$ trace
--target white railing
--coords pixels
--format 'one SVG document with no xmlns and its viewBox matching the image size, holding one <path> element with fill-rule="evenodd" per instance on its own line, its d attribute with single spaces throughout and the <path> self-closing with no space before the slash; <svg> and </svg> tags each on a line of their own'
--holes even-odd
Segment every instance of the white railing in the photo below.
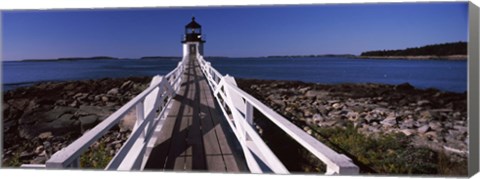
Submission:
<svg viewBox="0 0 480 179">
<path fill-rule="evenodd" d="M 200 54 L 197 58 L 210 86 L 213 90 L 216 98 L 220 105 L 221 109 L 234 133 L 242 147 L 247 164 L 251 172 L 256 173 L 272 172 L 277 173 L 289 173 L 286 168 L 265 143 L 253 128 L 253 114 L 254 108 L 260 112 L 301 145 L 326 164 L 327 168 L 326 174 L 359 174 L 359 168 L 347 156 L 337 153 L 313 137 L 309 135 L 289 121 L 247 93 L 237 87 L 236 83 L 233 77 L 227 75 L 223 76 L 215 69 L 211 66 L 210 62 L 205 61 Z"/>
<path fill-rule="evenodd" d="M 174 97 L 182 82 L 182 75 L 185 68 L 185 64 L 186 58 L 183 58 L 175 69 L 163 77 L 158 75 L 153 77 L 149 87 L 100 123 L 69 145 L 57 152 L 47 161 L 45 165 L 31 165 L 27 164 L 21 166 L 27 168 L 76 168 L 80 167 L 80 157 L 91 145 L 105 134 L 111 128 L 119 123 L 128 112 L 134 109 L 136 110 L 136 123 L 129 137 L 109 163 L 105 170 L 142 170 L 146 162 L 145 157 L 148 145 L 151 141 L 153 133 L 161 130 L 165 117 L 170 107 L 170 100 Z"/>
</svg>

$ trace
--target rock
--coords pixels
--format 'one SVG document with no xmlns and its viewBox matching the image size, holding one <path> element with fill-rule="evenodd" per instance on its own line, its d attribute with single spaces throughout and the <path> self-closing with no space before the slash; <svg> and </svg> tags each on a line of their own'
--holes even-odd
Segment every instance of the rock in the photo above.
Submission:
<svg viewBox="0 0 480 179">
<path fill-rule="evenodd" d="M 318 123 L 317 125 L 321 127 L 328 127 L 332 126 L 338 122 L 334 120 L 330 120 L 332 121 L 327 121 Z"/>
<path fill-rule="evenodd" d="M 44 132 L 39 134 L 38 137 L 39 138 L 43 140 L 48 139 L 53 137 L 53 136 L 52 132 L 48 131 L 50 132 Z"/>
<path fill-rule="evenodd" d="M 312 118 L 315 123 L 322 122 L 324 121 L 324 119 L 321 114 L 317 114 L 319 113 L 315 114 L 312 116 Z"/>
<path fill-rule="evenodd" d="M 434 113 L 431 111 L 424 111 L 420 113 L 420 117 L 419 121 L 425 122 L 428 121 L 432 120 L 434 117 Z"/>
<path fill-rule="evenodd" d="M 98 116 L 94 115 L 87 115 L 89 116 L 84 116 L 79 118 L 80 124 L 81 122 L 81 127 L 82 131 L 84 131 L 93 127 L 97 124 Z"/>
<path fill-rule="evenodd" d="M 359 119 L 359 115 L 358 112 L 349 111 L 346 115 L 346 117 L 347 117 L 349 121 L 357 121 Z"/>
<path fill-rule="evenodd" d="M 298 91 L 303 94 L 305 94 L 309 89 L 310 91 L 311 87 L 303 87 L 305 88 L 300 88 Z"/>
<path fill-rule="evenodd" d="M 107 95 L 115 96 L 116 95 L 119 93 L 119 89 L 117 88 L 113 88 L 107 92 Z"/>
<path fill-rule="evenodd" d="M 430 129 L 429 125 L 425 125 L 417 129 L 418 132 L 422 134 L 426 132 Z"/>
<path fill-rule="evenodd" d="M 408 83 L 401 83 L 403 84 L 396 85 L 394 88 L 394 90 L 405 91 L 413 90 L 414 88 L 413 86 Z"/>
<path fill-rule="evenodd" d="M 306 97 L 310 97 L 323 98 L 328 95 L 328 92 L 315 90 L 309 90 L 309 91 L 305 93 L 305 94 Z"/>
<path fill-rule="evenodd" d="M 77 107 L 78 105 L 78 104 L 77 100 L 74 100 L 73 102 L 68 105 L 71 107 Z"/>
<path fill-rule="evenodd" d="M 40 146 L 39 146 L 35 149 L 35 153 L 38 154 L 42 153 L 44 150 L 44 146 L 42 145 Z"/>
<path fill-rule="evenodd" d="M 412 129 L 403 129 L 399 131 L 401 132 L 407 136 L 409 136 L 416 133 L 416 130 Z"/>
<path fill-rule="evenodd" d="M 409 118 L 405 120 L 401 123 L 401 127 L 404 128 L 413 128 L 414 124 L 414 120 L 411 118 Z"/>
<path fill-rule="evenodd" d="M 389 110 L 385 108 L 379 107 L 374 109 L 373 108 L 372 112 L 375 113 L 382 115 L 384 115 L 391 112 L 389 111 L 391 110 Z"/>
<path fill-rule="evenodd" d="M 343 106 L 343 105 L 339 103 L 335 103 L 331 106 L 335 109 L 337 109 L 337 110 L 342 108 Z"/>
<path fill-rule="evenodd" d="M 102 120 L 107 117 L 112 113 L 111 108 L 107 107 L 91 106 L 81 105 L 75 114 L 79 116 L 84 116 L 93 114 L 99 116 L 100 119 Z"/>
<path fill-rule="evenodd" d="M 428 131 L 430 132 L 426 132 L 424 135 L 433 140 L 437 140 L 438 137 L 437 132 L 433 131 Z"/>
<path fill-rule="evenodd" d="M 430 101 L 428 100 L 421 100 L 417 102 L 418 107 L 419 106 L 422 106 L 430 104 Z"/>
<path fill-rule="evenodd" d="M 102 96 L 101 99 L 103 102 L 106 102 L 110 99 L 106 96 Z"/>
<path fill-rule="evenodd" d="M 25 160 L 30 158 L 34 156 L 35 154 L 36 153 L 32 152 L 23 151 L 22 153 L 21 151 L 20 157 L 19 155 L 20 160 Z"/>
<path fill-rule="evenodd" d="M 129 80 L 125 82 L 121 85 L 120 89 L 127 90 L 130 88 L 131 88 L 131 87 L 133 83 L 133 82 Z"/>
<path fill-rule="evenodd" d="M 48 159 L 44 156 L 39 156 L 35 157 L 32 161 L 31 159 L 30 164 L 45 164 L 47 160 Z"/>
<path fill-rule="evenodd" d="M 442 126 L 440 122 L 436 121 L 433 121 L 429 123 L 429 127 L 433 130 L 437 131 L 441 131 L 442 130 Z"/>
<path fill-rule="evenodd" d="M 382 121 L 379 123 L 383 124 L 383 126 L 389 127 L 393 126 L 397 124 L 396 117 L 395 117 L 391 115 L 390 115 Z"/>
<path fill-rule="evenodd" d="M 468 132 L 468 128 L 464 126 L 456 125 L 452 127 L 457 130 L 458 131 L 460 132 L 458 133 L 465 134 Z"/>
<path fill-rule="evenodd" d="M 73 96 L 73 99 L 79 100 L 83 100 L 87 98 L 88 94 L 89 93 L 77 93 L 77 94 Z"/>
</svg>

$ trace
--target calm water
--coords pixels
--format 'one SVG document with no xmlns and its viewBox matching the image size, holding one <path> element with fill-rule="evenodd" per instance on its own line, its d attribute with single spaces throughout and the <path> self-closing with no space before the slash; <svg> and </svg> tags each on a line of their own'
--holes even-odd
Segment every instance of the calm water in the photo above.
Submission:
<svg viewBox="0 0 480 179">
<path fill-rule="evenodd" d="M 368 82 L 375 83 L 398 84 L 407 82 L 418 88 L 435 88 L 446 91 L 463 92 L 467 89 L 467 61 L 451 61 L 441 60 L 437 61 L 425 60 L 372 60 L 343 58 L 237 58 L 235 59 L 211 59 L 212 65 L 223 74 L 229 74 L 236 77 L 243 78 L 290 80 L 297 80 L 330 84 L 341 83 L 364 83 Z M 3 88 L 7 90 L 41 81 L 56 81 L 90 79 L 109 77 L 150 76 L 158 74 L 162 75 L 166 74 L 175 67 L 180 59 L 162 60 L 101 60 L 79 61 L 49 62 L 3 62 Z"/>
</svg>

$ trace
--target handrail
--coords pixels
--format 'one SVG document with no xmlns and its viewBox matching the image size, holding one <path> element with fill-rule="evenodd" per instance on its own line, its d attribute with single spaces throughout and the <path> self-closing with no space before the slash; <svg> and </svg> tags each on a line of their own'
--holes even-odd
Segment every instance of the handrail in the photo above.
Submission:
<svg viewBox="0 0 480 179">
<path fill-rule="evenodd" d="M 210 86 L 214 91 L 215 97 L 219 103 L 221 109 L 234 133 L 242 146 L 249 169 L 253 172 L 258 173 L 267 171 L 259 166 L 263 163 L 268 166 L 268 169 L 276 173 L 288 173 L 288 171 L 259 136 L 252 127 L 253 123 L 253 108 L 255 108 L 301 145 L 327 165 L 327 169 L 326 174 L 358 174 L 359 168 L 347 156 L 338 153 L 308 134 L 249 94 L 238 88 L 233 77 L 227 75 L 223 76 L 214 68 L 199 54 L 197 58 Z M 255 154 L 257 158 L 253 157 Z"/>
<path fill-rule="evenodd" d="M 108 165 L 106 169 L 111 170 L 118 169 L 122 170 L 141 169 L 144 162 L 143 160 L 147 144 L 152 136 L 154 130 L 158 124 L 163 123 L 164 115 L 166 110 L 182 81 L 181 77 L 185 68 L 184 64 L 187 58 L 183 58 L 178 64 L 176 68 L 163 77 L 159 76 L 155 76 L 150 84 L 150 86 L 100 123 L 69 145 L 54 154 L 45 164 L 45 168 L 54 168 L 79 167 L 79 158 L 90 146 L 107 132 L 111 128 L 120 122 L 127 113 L 135 107 L 137 116 L 137 122 L 127 141 L 122 146 L 122 147 Z M 157 117 L 156 115 L 157 109 L 162 109 Z M 168 96 L 168 100 L 165 104 L 164 101 Z M 29 165 L 24 166 L 29 168 Z"/>
</svg>

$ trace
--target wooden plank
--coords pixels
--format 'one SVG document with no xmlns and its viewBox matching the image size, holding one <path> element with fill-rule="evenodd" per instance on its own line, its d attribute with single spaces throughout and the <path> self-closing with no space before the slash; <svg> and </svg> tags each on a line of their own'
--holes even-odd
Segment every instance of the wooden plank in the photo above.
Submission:
<svg viewBox="0 0 480 179">
<path fill-rule="evenodd" d="M 211 88 L 210 89 L 205 79 L 198 82 L 201 86 L 205 103 L 204 102 L 205 107 L 209 111 L 205 111 L 207 116 L 205 121 L 208 121 L 209 128 L 211 129 L 207 135 L 215 135 L 210 138 L 216 139 L 214 147 L 209 150 L 210 154 L 217 154 L 219 149 L 221 153 L 223 162 L 222 162 L 224 170 L 229 171 L 240 171 L 240 168 L 234 155 L 232 155 L 232 151 L 230 144 L 227 140 L 228 140 L 227 136 L 225 135 L 223 127 L 229 127 L 222 124 L 220 120 L 224 117 L 219 114 L 219 111 L 215 103 Z M 221 161 L 211 161 L 217 164 Z M 205 140 L 205 145 L 207 148 L 207 143 Z M 208 154 L 207 152 L 207 157 L 209 157 Z M 234 140 L 234 138 L 230 138 Z M 209 162 L 209 166 L 211 165 Z"/>
<path fill-rule="evenodd" d="M 163 169 L 184 170 L 205 170 L 217 172 L 224 172 L 229 171 L 236 172 L 241 171 L 237 160 L 233 154 L 220 120 L 223 116 L 219 112 L 215 103 L 212 91 L 208 85 L 206 79 L 200 69 L 196 59 L 188 59 L 187 66 L 182 77 L 183 78 L 182 85 L 176 98 L 172 105 L 172 109 L 168 115 L 161 133 L 146 165 L 146 169 L 156 169 L 151 166 Z"/>
<path fill-rule="evenodd" d="M 224 162 L 223 157 L 222 155 L 206 155 L 207 164 L 208 166 L 208 170 L 212 172 L 225 172 L 226 170 L 226 166 Z"/>
<path fill-rule="evenodd" d="M 189 84 L 194 80 L 190 74 L 192 69 L 188 66 L 186 71 L 185 76 L 186 81 L 184 82 L 185 92 L 181 107 L 183 110 L 179 110 L 179 115 L 177 115 L 177 121 L 173 132 L 171 148 L 170 149 L 166 165 L 166 168 L 173 168 L 173 170 L 184 170 L 185 164 L 177 162 L 185 162 L 187 163 L 192 161 L 186 161 L 185 157 L 187 154 L 187 145 L 188 145 L 186 140 L 188 135 L 190 122 L 193 114 L 193 110 L 191 105 L 189 105 L 192 97 L 192 90 L 193 86 Z"/>
<path fill-rule="evenodd" d="M 236 160 L 234 155 L 230 155 L 226 154 L 227 155 L 223 155 L 223 156 L 225 163 L 227 172 L 239 172 L 241 171 L 239 165 L 237 164 L 237 160 Z"/>
<path fill-rule="evenodd" d="M 201 90 L 198 85 L 198 80 L 200 80 L 200 76 L 198 76 L 197 69 L 194 65 L 195 60 L 191 59 L 189 63 L 189 74 L 191 78 L 190 82 L 188 84 L 190 85 L 189 98 L 189 105 L 192 109 L 192 116 L 189 120 L 189 126 L 188 135 L 186 140 L 188 149 L 187 150 L 187 156 L 186 160 L 187 164 L 186 167 L 195 170 L 206 170 L 205 153 L 203 147 L 203 143 L 200 130 L 201 126 L 199 117 L 199 113 L 200 97 Z"/>
<path fill-rule="evenodd" d="M 145 168 L 147 170 L 160 169 L 164 169 L 167 159 L 169 153 L 170 145 L 172 140 L 173 130 L 177 120 L 178 115 L 180 112 L 183 99 L 183 94 L 184 96 L 186 92 L 185 87 L 179 88 L 178 94 L 172 100 L 172 107 L 169 113 L 166 118 L 163 129 L 159 132 L 158 138 L 147 161 Z"/>
</svg>

